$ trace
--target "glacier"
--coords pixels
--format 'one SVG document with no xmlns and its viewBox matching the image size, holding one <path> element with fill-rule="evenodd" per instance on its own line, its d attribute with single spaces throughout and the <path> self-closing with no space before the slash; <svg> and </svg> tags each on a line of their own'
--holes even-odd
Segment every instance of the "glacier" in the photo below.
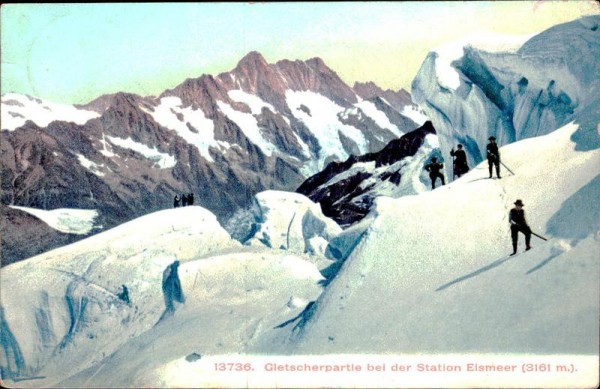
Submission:
<svg viewBox="0 0 600 389">
<path fill-rule="evenodd" d="M 504 145 L 523 139 L 547 134 L 572 121 L 581 125 L 581 129 L 575 136 L 588 133 L 588 137 L 579 144 L 600 145 L 600 137 L 587 129 L 596 127 L 600 118 L 600 105 L 597 99 L 600 82 L 595 75 L 600 74 L 600 32 L 597 28 L 600 21 L 600 16 L 589 16 L 572 22 L 556 26 L 529 39 L 517 48 L 524 37 L 509 36 L 503 39 L 467 38 L 432 51 L 427 56 L 412 83 L 412 94 L 414 100 L 432 121 L 437 129 L 443 156 L 449 156 L 449 151 L 459 143 L 464 144 L 470 167 L 486 159 L 485 148 L 490 136 L 496 137 L 498 145 Z M 450 174 L 451 164 L 446 164 L 446 172 Z M 511 161 L 505 160 L 506 164 L 511 168 Z"/>
</svg>

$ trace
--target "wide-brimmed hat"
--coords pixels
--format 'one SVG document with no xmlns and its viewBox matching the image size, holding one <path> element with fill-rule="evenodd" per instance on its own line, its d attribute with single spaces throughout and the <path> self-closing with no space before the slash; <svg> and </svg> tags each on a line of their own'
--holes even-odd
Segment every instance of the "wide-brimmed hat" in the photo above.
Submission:
<svg viewBox="0 0 600 389">
<path fill-rule="evenodd" d="M 493 136 L 492 136 L 487 139 L 491 140 L 495 140 L 497 139 Z"/>
<path fill-rule="evenodd" d="M 519 199 L 515 201 L 514 205 L 523 206 L 524 206 L 524 205 L 521 199 Z"/>
</svg>

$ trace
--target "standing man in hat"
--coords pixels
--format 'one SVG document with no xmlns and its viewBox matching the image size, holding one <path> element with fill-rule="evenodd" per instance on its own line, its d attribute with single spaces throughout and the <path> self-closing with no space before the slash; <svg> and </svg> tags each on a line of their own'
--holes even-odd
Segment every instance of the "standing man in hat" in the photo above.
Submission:
<svg viewBox="0 0 600 389">
<path fill-rule="evenodd" d="M 531 249 L 530 243 L 532 232 L 526 221 L 525 214 L 523 208 L 524 204 L 519 198 L 514 204 L 515 208 L 511 209 L 509 215 L 509 221 L 511 225 L 511 233 L 513 248 L 513 252 L 511 256 L 516 254 L 517 250 L 518 237 L 518 233 L 521 232 L 525 235 L 526 247 L 526 251 Z"/>
<path fill-rule="evenodd" d="M 467 162 L 466 154 L 463 148 L 463 144 L 458 144 L 458 150 L 455 151 L 454 148 L 450 151 L 450 156 L 454 157 L 453 170 L 454 174 L 460 178 L 462 174 L 468 173 L 469 169 Z"/>
<path fill-rule="evenodd" d="M 500 173 L 500 154 L 498 148 L 498 146 L 495 141 L 496 139 L 493 135 L 489 139 L 490 143 L 487 146 L 487 155 L 489 171 L 489 178 L 492 178 L 492 168 L 495 164 L 497 177 L 499 180 L 501 178 Z"/>
<path fill-rule="evenodd" d="M 435 182 L 439 176 L 440 180 L 441 178 L 442 185 L 445 185 L 445 179 L 442 173 L 440 172 L 443 168 L 443 163 L 437 163 L 437 158 L 432 156 L 431 160 L 432 161 L 423 168 L 429 172 L 429 176 L 432 182 L 432 190 L 435 189 Z"/>
</svg>

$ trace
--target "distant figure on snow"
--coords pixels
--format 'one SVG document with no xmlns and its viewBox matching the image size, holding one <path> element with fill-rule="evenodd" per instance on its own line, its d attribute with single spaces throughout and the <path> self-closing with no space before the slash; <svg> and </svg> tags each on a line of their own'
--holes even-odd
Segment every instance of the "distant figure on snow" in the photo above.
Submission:
<svg viewBox="0 0 600 389">
<path fill-rule="evenodd" d="M 128 304 L 130 304 L 130 301 L 128 292 L 128 288 L 123 284 L 122 286 L 122 290 L 118 295 L 117 293 L 117 297 Z"/>
<path fill-rule="evenodd" d="M 162 289 L 166 308 L 165 312 L 172 312 L 175 310 L 174 305 L 174 301 L 182 303 L 185 301 L 182 290 L 180 280 L 178 274 L 179 261 L 175 260 L 172 264 L 167 267 L 163 273 L 162 285 Z"/>
<path fill-rule="evenodd" d="M 456 176 L 461 177 L 461 175 L 467 173 L 469 170 L 466 154 L 464 150 L 462 144 L 458 144 L 458 150 L 451 149 L 450 154 L 454 158 L 453 167 L 453 171 Z"/>
<path fill-rule="evenodd" d="M 499 180 L 501 178 L 500 173 L 500 154 L 498 148 L 498 146 L 495 141 L 496 139 L 493 135 L 489 139 L 490 143 L 487 146 L 487 156 L 489 172 L 489 178 L 492 178 L 492 169 L 495 164 L 497 177 Z"/>
<path fill-rule="evenodd" d="M 511 209 L 509 213 L 509 221 L 511 224 L 511 233 L 513 248 L 513 253 L 510 255 L 515 255 L 517 251 L 518 233 L 521 232 L 525 235 L 526 245 L 526 251 L 531 249 L 530 243 L 532 232 L 526 221 L 525 214 L 523 208 L 524 204 L 519 198 L 514 204 L 515 208 Z"/>
<path fill-rule="evenodd" d="M 432 190 L 435 189 L 435 183 L 438 177 L 441 179 L 442 185 L 445 185 L 445 179 L 442 173 L 440 172 L 443 168 L 443 163 L 437 163 L 437 158 L 433 156 L 430 163 L 423 168 L 429 172 L 429 176 L 432 182 Z"/>
<path fill-rule="evenodd" d="M 184 207 L 188 205 L 188 198 L 186 194 L 182 194 L 182 206 Z"/>
<path fill-rule="evenodd" d="M 193 193 L 190 193 L 188 196 L 188 205 L 192 206 L 194 203 L 194 197 Z"/>
<path fill-rule="evenodd" d="M 175 195 L 174 200 L 174 208 L 176 208 L 180 206 L 180 199 L 178 195 Z"/>
</svg>

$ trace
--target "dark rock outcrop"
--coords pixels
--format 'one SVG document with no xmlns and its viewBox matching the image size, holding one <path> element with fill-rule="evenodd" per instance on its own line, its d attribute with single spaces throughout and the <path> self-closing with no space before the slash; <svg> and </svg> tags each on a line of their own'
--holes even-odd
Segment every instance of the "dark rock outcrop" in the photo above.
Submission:
<svg viewBox="0 0 600 389">
<path fill-rule="evenodd" d="M 358 162 L 375 162 L 375 167 L 391 165 L 415 154 L 423 144 L 426 136 L 430 134 L 435 134 L 435 130 L 431 122 L 427 121 L 423 126 L 397 139 L 391 140 L 381 151 L 357 156 L 353 155 L 344 162 L 335 161 L 328 164 L 324 170 L 306 180 L 295 191 L 305 195 L 313 201 L 320 203 L 324 214 L 343 226 L 350 225 L 364 218 L 371 208 L 373 198 L 364 196 L 359 202 L 353 200 L 372 189 L 372 185 L 362 185 L 364 181 L 372 177 L 372 173 L 359 171 L 343 179 L 334 180 L 338 176 L 349 171 Z M 378 178 L 382 181 L 389 181 L 397 185 L 401 182 L 401 172 L 397 170 L 392 172 L 384 171 Z M 326 185 L 332 180 L 332 184 Z"/>
</svg>

